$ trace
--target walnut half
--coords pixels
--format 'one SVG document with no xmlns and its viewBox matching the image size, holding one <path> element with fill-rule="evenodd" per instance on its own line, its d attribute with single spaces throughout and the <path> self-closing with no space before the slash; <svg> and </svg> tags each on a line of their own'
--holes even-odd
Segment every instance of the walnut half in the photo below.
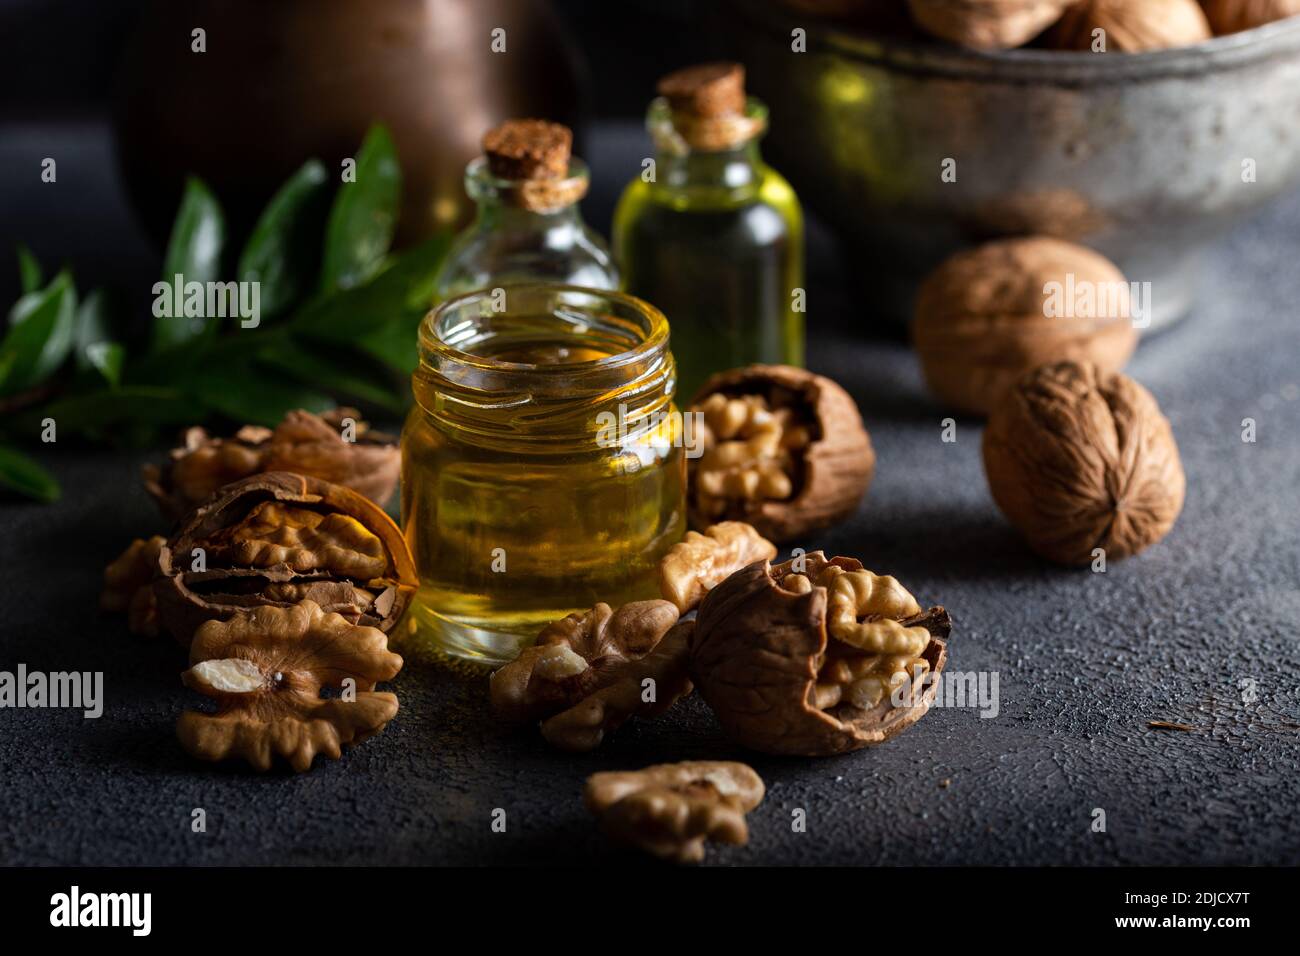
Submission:
<svg viewBox="0 0 1300 956">
<path fill-rule="evenodd" d="M 216 713 L 185 712 L 178 721 L 177 734 L 184 748 L 199 759 L 214 761 L 239 757 L 263 772 L 271 767 L 275 755 L 283 756 L 298 773 L 309 769 L 317 752 L 338 760 L 343 745 L 355 743 L 382 730 L 398 711 L 395 694 L 372 692 L 376 682 L 391 680 L 402 667 L 402 658 L 388 650 L 386 636 L 375 628 L 353 625 L 337 614 L 327 614 L 311 601 L 287 608 L 261 607 L 225 621 L 209 621 L 197 630 L 190 651 L 191 668 L 182 674 L 184 684 L 217 701 Z M 322 699 L 321 688 L 341 688 L 350 680 L 354 694 Z"/>
<path fill-rule="evenodd" d="M 758 806 L 766 792 L 761 778 L 747 765 L 734 762 L 684 762 L 651 766 L 638 771 L 597 773 L 589 778 L 584 789 L 584 804 L 600 821 L 603 830 L 614 839 L 634 845 L 658 857 L 680 863 L 698 862 L 703 859 L 705 840 L 743 846 L 749 839 L 745 814 Z"/>
</svg>

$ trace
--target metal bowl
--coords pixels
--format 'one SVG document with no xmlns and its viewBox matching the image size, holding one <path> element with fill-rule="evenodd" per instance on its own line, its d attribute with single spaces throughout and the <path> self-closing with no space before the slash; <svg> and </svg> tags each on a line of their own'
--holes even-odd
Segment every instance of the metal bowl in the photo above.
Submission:
<svg viewBox="0 0 1300 956">
<path fill-rule="evenodd" d="M 766 0 L 733 0 L 741 27 L 737 32 L 752 89 L 771 106 L 772 124 L 765 150 L 810 207 L 848 239 L 849 273 L 870 278 L 875 313 L 899 322 L 909 318 L 916 285 L 940 260 L 964 245 L 994 236 L 1041 233 L 1082 241 L 1112 258 L 1132 282 L 1150 282 L 1151 330 L 1184 316 L 1195 298 L 1200 259 L 1211 240 L 1294 184 L 1300 173 L 1300 17 L 1185 48 L 1137 54 L 1098 54 L 1027 49 L 982 53 L 924 41 L 875 37 L 831 23 L 791 15 Z M 792 29 L 806 29 L 806 52 L 792 52 Z M 945 182 L 941 174 L 946 159 L 955 160 L 956 182 Z"/>
</svg>

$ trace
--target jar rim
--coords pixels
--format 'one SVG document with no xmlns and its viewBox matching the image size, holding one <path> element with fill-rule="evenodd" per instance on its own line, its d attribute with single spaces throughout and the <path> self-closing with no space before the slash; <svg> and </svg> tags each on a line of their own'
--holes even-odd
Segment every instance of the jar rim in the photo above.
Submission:
<svg viewBox="0 0 1300 956">
<path fill-rule="evenodd" d="M 612 303 L 624 318 L 633 317 L 641 323 L 643 331 L 638 342 L 630 348 L 610 355 L 574 362 L 541 364 L 507 361 L 461 348 L 447 337 L 448 331 L 439 327 L 472 302 L 487 303 L 495 293 L 495 288 L 477 289 L 449 298 L 428 312 L 420 324 L 419 343 L 421 355 L 436 354 L 465 366 L 485 371 L 560 376 L 583 372 L 612 370 L 641 361 L 666 348 L 669 340 L 669 328 L 666 316 L 651 303 L 626 293 L 574 285 L 546 283 L 506 283 L 496 287 L 512 292 L 553 298 L 557 305 L 563 300 L 576 308 L 590 308 L 595 301 Z"/>
</svg>

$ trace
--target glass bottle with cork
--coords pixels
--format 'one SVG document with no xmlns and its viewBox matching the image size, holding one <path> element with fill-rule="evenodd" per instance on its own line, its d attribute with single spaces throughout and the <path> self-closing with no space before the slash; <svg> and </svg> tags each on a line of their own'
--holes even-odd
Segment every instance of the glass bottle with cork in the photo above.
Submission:
<svg viewBox="0 0 1300 956">
<path fill-rule="evenodd" d="M 657 149 L 655 161 L 625 189 L 614 217 L 614 244 L 626 291 L 655 304 L 668 316 L 679 373 L 679 393 L 688 398 L 712 372 L 756 362 L 803 365 L 804 353 L 803 305 L 795 297 L 803 282 L 803 219 L 798 199 L 786 180 L 763 161 L 757 145 L 767 125 L 767 107 L 745 94 L 743 66 L 733 63 L 713 63 L 683 69 L 662 78 L 646 119 Z"/>
<path fill-rule="evenodd" d="M 552 282 L 609 290 L 618 288 L 618 273 L 605 241 L 585 223 L 578 205 L 589 187 L 589 170 L 579 158 L 571 156 L 572 133 L 565 125 L 537 119 L 512 119 L 489 131 L 483 138 L 483 155 L 468 163 L 465 179 L 466 191 L 478 204 L 476 220 L 454 240 L 436 280 L 435 295 L 438 302 L 467 291 L 526 282 Z"/>
</svg>

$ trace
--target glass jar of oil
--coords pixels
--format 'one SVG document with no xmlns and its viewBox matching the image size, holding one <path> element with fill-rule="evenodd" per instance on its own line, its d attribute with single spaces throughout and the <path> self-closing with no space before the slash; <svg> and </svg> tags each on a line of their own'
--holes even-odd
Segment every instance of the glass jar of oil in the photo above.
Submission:
<svg viewBox="0 0 1300 956">
<path fill-rule="evenodd" d="M 408 618 L 411 639 L 444 654 L 498 665 L 513 658 L 547 623 L 602 601 L 613 605 L 656 596 L 657 562 L 684 533 L 685 462 L 681 416 L 674 409 L 675 371 L 664 314 L 632 296 L 569 286 L 534 284 L 478 291 L 447 300 L 426 318 L 420 330 L 420 364 L 412 379 L 416 402 L 402 436 L 402 523 L 420 575 L 420 587 Z"/>
<path fill-rule="evenodd" d="M 681 394 L 689 398 L 711 373 L 755 362 L 802 365 L 804 357 L 803 301 L 803 224 L 801 206 L 788 182 L 762 160 L 757 143 L 766 128 L 767 107 L 744 93 L 743 70 L 738 64 L 709 64 L 672 73 L 660 82 L 661 96 L 650 104 L 646 123 L 656 145 L 656 161 L 626 188 L 614 215 L 614 245 L 625 291 L 655 303 L 670 319 Z"/>
</svg>

